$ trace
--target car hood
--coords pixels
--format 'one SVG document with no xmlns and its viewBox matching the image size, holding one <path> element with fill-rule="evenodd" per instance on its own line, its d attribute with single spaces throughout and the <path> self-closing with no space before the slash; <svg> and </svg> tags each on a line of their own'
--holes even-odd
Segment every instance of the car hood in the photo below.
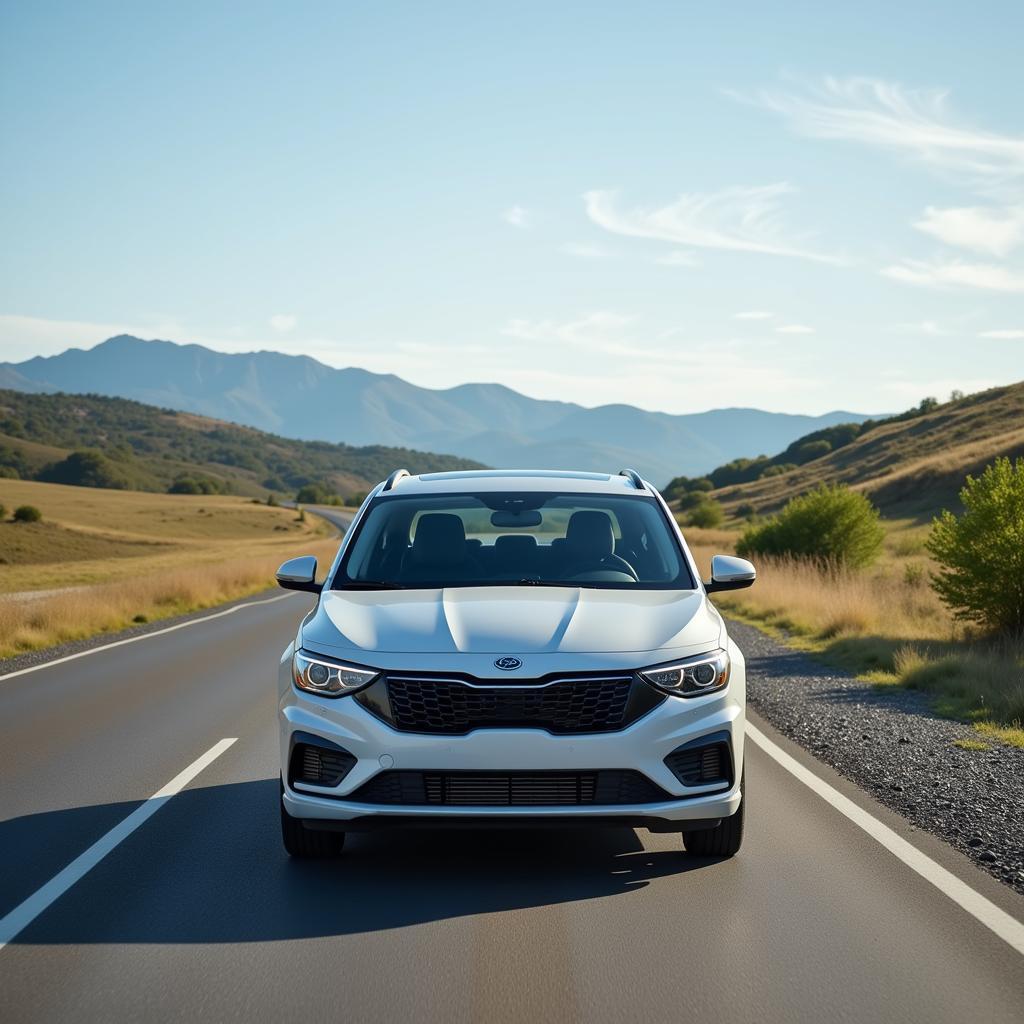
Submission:
<svg viewBox="0 0 1024 1024">
<path fill-rule="evenodd" d="M 519 586 L 397 591 L 327 591 L 302 628 L 301 642 L 315 649 L 364 659 L 366 654 L 495 655 L 597 655 L 709 646 L 722 638 L 722 621 L 701 591 L 626 590 Z"/>
</svg>

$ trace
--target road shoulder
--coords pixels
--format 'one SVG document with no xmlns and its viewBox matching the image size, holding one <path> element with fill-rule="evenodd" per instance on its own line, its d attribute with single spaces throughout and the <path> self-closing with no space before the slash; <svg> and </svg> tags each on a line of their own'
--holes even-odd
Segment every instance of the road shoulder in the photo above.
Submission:
<svg viewBox="0 0 1024 1024">
<path fill-rule="evenodd" d="M 882 691 L 786 646 L 746 624 L 730 621 L 729 630 L 747 659 L 748 700 L 758 717 L 790 741 L 787 750 L 797 747 L 837 775 L 854 784 L 903 821 L 903 835 L 908 826 L 918 831 L 914 842 L 921 846 L 921 830 L 954 847 L 989 875 L 1024 895 L 1024 750 L 994 742 L 989 750 L 964 749 L 953 744 L 978 737 L 969 725 L 936 716 L 926 695 L 894 687 Z"/>
</svg>

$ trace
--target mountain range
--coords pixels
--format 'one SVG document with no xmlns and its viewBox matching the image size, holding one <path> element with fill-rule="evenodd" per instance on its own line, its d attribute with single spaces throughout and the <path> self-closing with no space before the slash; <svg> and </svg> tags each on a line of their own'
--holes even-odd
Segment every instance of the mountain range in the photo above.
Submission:
<svg viewBox="0 0 1024 1024">
<path fill-rule="evenodd" d="M 614 471 L 629 465 L 659 485 L 680 474 L 697 475 L 731 459 L 781 450 L 801 435 L 842 422 L 860 422 L 868 416 L 842 410 L 814 417 L 735 407 L 678 415 L 647 411 L 625 403 L 588 408 L 574 403 L 533 399 L 497 383 L 472 383 L 441 390 L 422 388 L 391 374 L 377 374 L 358 368 L 335 369 L 308 357 L 264 351 L 230 355 L 197 345 L 120 335 L 87 350 L 73 348 L 54 356 L 33 358 L 20 363 L 0 363 L 0 388 L 31 392 L 63 392 L 115 396 L 243 424 L 288 437 L 360 445 L 386 445 L 449 453 L 489 465 Z"/>
</svg>

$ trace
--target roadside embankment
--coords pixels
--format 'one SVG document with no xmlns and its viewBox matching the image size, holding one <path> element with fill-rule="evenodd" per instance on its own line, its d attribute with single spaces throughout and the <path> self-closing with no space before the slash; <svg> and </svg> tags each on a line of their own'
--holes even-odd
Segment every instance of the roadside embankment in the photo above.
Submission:
<svg viewBox="0 0 1024 1024">
<path fill-rule="evenodd" d="M 917 826 L 952 844 L 987 872 L 1024 894 L 1024 750 L 1001 742 L 982 742 L 970 725 L 936 716 L 926 695 L 897 687 L 878 687 L 817 661 L 811 655 L 792 649 L 745 623 L 730 621 L 729 629 L 747 659 L 748 699 L 756 711 L 786 735 Z"/>
</svg>

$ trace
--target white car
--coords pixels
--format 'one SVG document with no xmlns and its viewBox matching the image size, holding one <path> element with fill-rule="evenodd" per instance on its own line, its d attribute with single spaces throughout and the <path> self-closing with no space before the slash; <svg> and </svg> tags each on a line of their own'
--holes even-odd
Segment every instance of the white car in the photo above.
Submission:
<svg viewBox="0 0 1024 1024">
<path fill-rule="evenodd" d="M 756 579 L 751 563 L 717 555 L 705 584 L 669 509 L 655 488 L 628 469 L 617 475 L 539 471 L 448 472 L 415 477 L 399 470 L 372 491 L 356 515 L 322 584 L 317 584 L 315 558 L 293 558 L 277 571 L 280 586 L 319 595 L 280 663 L 281 821 L 285 848 L 295 857 L 324 857 L 340 853 L 347 832 L 388 827 L 492 827 L 605 825 L 681 833 L 688 853 L 728 858 L 740 849 L 743 827 L 744 660 L 707 594 L 748 586 Z"/>
</svg>

